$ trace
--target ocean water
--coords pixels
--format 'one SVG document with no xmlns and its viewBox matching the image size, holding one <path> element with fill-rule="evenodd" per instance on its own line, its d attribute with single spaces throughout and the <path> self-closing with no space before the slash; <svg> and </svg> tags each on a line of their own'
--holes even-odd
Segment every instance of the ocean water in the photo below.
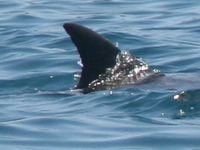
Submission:
<svg viewBox="0 0 200 150">
<path fill-rule="evenodd" d="M 199 62 L 200 56 L 199 52 L 200 46 L 200 1 L 196 0 L 157 1 L 153 0 L 134 1 L 128 0 L 81 0 L 51 1 L 43 0 L 39 1 L 31 0 L 0 1 L 0 116 L 0 150 L 60 150 L 64 149 L 77 150 L 99 149 L 114 150 L 181 150 L 200 150 L 200 71 Z M 79 80 L 73 76 L 81 71 L 81 67 L 77 64 L 79 56 L 75 47 L 61 25 L 67 22 L 74 22 L 88 27 L 101 34 L 113 42 L 119 44 L 119 48 L 128 50 L 133 54 L 143 58 L 152 68 L 161 69 L 166 76 L 150 83 L 141 85 L 132 85 L 111 91 L 102 91 L 85 94 L 69 91 L 70 87 L 74 86 Z"/>
</svg>

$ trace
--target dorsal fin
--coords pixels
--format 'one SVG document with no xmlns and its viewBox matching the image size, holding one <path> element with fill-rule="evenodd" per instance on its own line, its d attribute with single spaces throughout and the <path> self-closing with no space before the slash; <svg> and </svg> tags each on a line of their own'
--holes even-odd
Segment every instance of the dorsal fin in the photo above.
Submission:
<svg viewBox="0 0 200 150">
<path fill-rule="evenodd" d="M 120 51 L 118 48 L 105 38 L 97 33 L 87 28 L 77 24 L 71 23 L 67 23 L 63 25 L 63 26 L 67 33 L 70 35 L 71 39 L 77 48 L 81 58 L 83 66 L 80 80 L 76 88 L 82 89 L 83 88 L 87 88 L 89 84 L 90 83 L 94 80 L 98 78 L 100 74 L 104 74 L 106 72 L 106 68 L 112 67 L 115 65 L 116 61 L 116 57 L 117 55 Z"/>
</svg>

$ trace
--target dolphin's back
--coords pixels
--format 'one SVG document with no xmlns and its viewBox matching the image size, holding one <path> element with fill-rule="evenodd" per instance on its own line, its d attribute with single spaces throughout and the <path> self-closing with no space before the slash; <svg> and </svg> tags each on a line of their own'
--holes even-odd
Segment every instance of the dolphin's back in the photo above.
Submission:
<svg viewBox="0 0 200 150">
<path fill-rule="evenodd" d="M 71 23 L 64 24 L 64 28 L 69 35 L 70 35 L 71 39 L 76 46 L 80 55 L 82 62 L 83 66 L 80 80 L 78 84 L 75 88 L 79 89 L 83 89 L 84 94 L 85 93 L 97 90 L 104 90 L 118 88 L 126 85 L 143 83 L 147 81 L 151 80 L 158 76 L 163 76 L 162 72 L 159 70 L 152 70 L 147 63 L 138 57 L 132 55 L 127 51 L 121 51 L 114 45 L 105 38 L 97 33 L 87 28 L 77 24 Z"/>
</svg>

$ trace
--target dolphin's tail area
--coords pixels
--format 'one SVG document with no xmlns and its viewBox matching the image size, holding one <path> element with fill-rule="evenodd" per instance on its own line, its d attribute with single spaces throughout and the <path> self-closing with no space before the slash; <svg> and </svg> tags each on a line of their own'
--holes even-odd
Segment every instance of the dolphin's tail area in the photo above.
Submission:
<svg viewBox="0 0 200 150">
<path fill-rule="evenodd" d="M 100 74 L 104 74 L 106 72 L 106 68 L 108 68 L 113 67 L 116 63 L 116 58 L 118 54 L 120 51 L 118 48 L 105 38 L 97 33 L 87 28 L 77 24 L 71 23 L 67 23 L 63 25 L 63 26 L 66 31 L 70 36 L 72 41 L 75 45 L 77 48 L 81 58 L 83 66 L 80 80 L 76 88 L 80 89 L 87 88 L 91 82 L 98 78 Z"/>
</svg>

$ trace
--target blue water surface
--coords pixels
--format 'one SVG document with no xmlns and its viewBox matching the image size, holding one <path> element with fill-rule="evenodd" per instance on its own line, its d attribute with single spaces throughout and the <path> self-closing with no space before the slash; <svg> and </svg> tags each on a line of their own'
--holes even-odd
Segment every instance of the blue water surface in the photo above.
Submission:
<svg viewBox="0 0 200 150">
<path fill-rule="evenodd" d="M 8 0 L 0 2 L 0 117 L 0 149 L 5 150 L 67 150 L 87 149 L 126 150 L 181 150 L 200 150 L 200 70 L 199 63 L 200 57 L 199 53 L 200 45 L 200 1 L 196 0 L 157 1 L 153 0 L 83 0 L 50 1 L 46 0 Z M 61 25 L 67 22 L 74 22 L 88 27 L 101 34 L 113 42 L 119 44 L 119 48 L 128 50 L 133 54 L 143 58 L 153 68 L 161 69 L 166 76 L 153 82 L 142 85 L 133 85 L 111 91 L 103 91 L 95 92 L 84 95 L 78 92 L 68 90 L 80 80 L 73 75 L 81 72 L 81 67 L 77 64 L 79 56 L 75 47 Z M 174 99 L 175 94 L 180 97 Z"/>
</svg>

